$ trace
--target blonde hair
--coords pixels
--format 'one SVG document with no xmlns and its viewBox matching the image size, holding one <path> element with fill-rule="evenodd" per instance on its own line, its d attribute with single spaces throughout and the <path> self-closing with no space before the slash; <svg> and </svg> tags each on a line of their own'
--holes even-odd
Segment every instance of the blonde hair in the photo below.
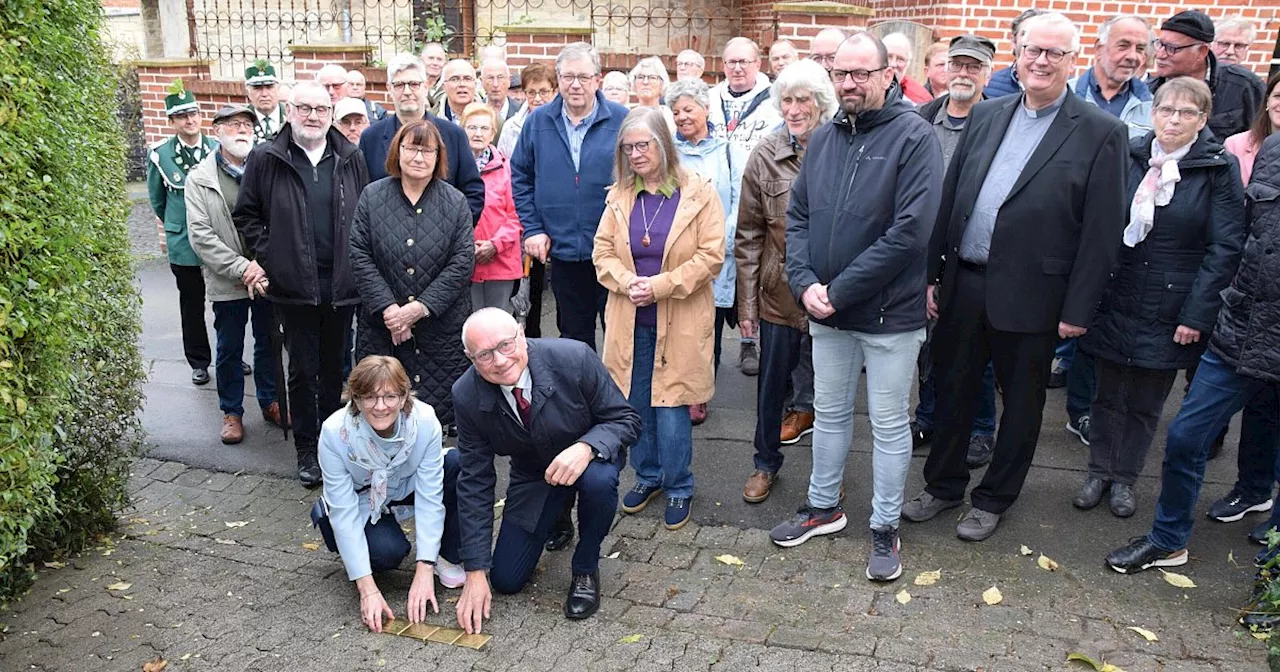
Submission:
<svg viewBox="0 0 1280 672">
<path fill-rule="evenodd" d="M 413 407 L 414 397 L 407 374 L 399 360 L 391 356 L 371 355 L 366 357 L 353 367 L 344 390 L 342 399 L 348 406 L 348 411 L 353 415 L 360 414 L 358 400 L 377 395 L 379 388 L 386 387 L 392 388 L 397 394 L 404 395 L 405 399 L 401 409 L 401 413 L 410 413 Z"/>
<path fill-rule="evenodd" d="M 464 109 L 459 119 L 461 125 L 465 127 L 470 118 L 474 116 L 487 115 L 489 118 L 495 138 L 496 138 L 499 123 L 497 114 L 488 104 L 480 102 L 474 102 L 467 105 Z M 492 143 L 494 138 L 489 141 Z"/>
<path fill-rule="evenodd" d="M 615 173 L 617 184 L 629 189 L 633 186 L 637 175 L 630 165 L 629 157 L 622 152 L 621 147 L 628 132 L 635 129 L 647 130 L 658 147 L 659 179 L 660 183 L 674 177 L 678 185 L 684 183 L 686 174 L 681 166 L 674 142 L 674 138 L 664 116 L 659 108 L 642 106 L 631 110 L 624 119 L 618 131 L 615 149 Z"/>
</svg>

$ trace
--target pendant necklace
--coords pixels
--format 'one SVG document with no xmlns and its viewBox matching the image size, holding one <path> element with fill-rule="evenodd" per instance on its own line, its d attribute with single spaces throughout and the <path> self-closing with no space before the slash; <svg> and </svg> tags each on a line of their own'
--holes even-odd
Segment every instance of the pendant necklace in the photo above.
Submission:
<svg viewBox="0 0 1280 672">
<path fill-rule="evenodd" d="M 642 212 L 643 230 L 644 232 L 641 241 L 642 246 L 648 248 L 651 244 L 651 239 L 649 233 L 651 227 L 660 215 L 662 208 L 668 200 L 664 194 L 652 220 L 648 216 L 643 195 L 639 195 Z"/>
</svg>

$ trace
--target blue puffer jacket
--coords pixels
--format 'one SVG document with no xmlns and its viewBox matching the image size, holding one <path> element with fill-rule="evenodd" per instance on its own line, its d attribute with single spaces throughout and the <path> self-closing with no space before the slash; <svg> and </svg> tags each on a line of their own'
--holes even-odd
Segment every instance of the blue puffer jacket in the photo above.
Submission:
<svg viewBox="0 0 1280 672">
<path fill-rule="evenodd" d="M 739 199 L 743 170 L 748 156 L 738 145 L 723 138 L 717 138 L 710 134 L 694 145 L 677 134 L 676 148 L 684 167 L 709 179 L 718 193 L 725 215 L 725 261 L 713 284 L 715 307 L 720 308 L 734 307 L 737 272 L 734 260 L 734 237 L 737 225 Z"/>
<path fill-rule="evenodd" d="M 606 99 L 597 91 L 595 118 L 587 131 L 580 153 L 579 167 L 575 169 L 569 147 L 569 139 L 562 116 L 563 99 L 558 95 L 549 103 L 528 114 L 511 160 L 512 190 L 517 213 L 523 227 L 523 239 L 544 233 L 551 239 L 551 258 L 568 262 L 591 261 L 594 236 L 604 209 L 606 191 L 613 182 L 613 166 L 616 138 L 627 109 Z"/>
</svg>

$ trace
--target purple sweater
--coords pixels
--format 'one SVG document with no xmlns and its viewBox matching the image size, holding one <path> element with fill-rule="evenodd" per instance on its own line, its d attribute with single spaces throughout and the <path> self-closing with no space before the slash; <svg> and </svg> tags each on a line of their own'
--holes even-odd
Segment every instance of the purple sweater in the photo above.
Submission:
<svg viewBox="0 0 1280 672">
<path fill-rule="evenodd" d="M 643 277 L 651 277 L 661 273 L 665 244 L 674 220 L 674 216 L 680 201 L 680 192 L 677 188 L 669 198 L 659 194 L 652 194 L 643 191 L 639 192 L 629 220 L 630 243 L 637 275 Z M 656 304 L 638 308 L 636 314 L 636 325 L 652 327 L 656 326 Z M 650 222 L 648 246 L 643 245 L 646 213 Z"/>
</svg>

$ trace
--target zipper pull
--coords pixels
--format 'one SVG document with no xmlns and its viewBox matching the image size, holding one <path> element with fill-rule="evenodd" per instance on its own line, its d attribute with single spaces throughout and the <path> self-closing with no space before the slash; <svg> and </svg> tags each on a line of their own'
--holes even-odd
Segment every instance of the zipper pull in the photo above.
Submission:
<svg viewBox="0 0 1280 672">
<path fill-rule="evenodd" d="M 579 174 L 575 172 L 575 186 L 576 188 L 579 184 Z"/>
</svg>

